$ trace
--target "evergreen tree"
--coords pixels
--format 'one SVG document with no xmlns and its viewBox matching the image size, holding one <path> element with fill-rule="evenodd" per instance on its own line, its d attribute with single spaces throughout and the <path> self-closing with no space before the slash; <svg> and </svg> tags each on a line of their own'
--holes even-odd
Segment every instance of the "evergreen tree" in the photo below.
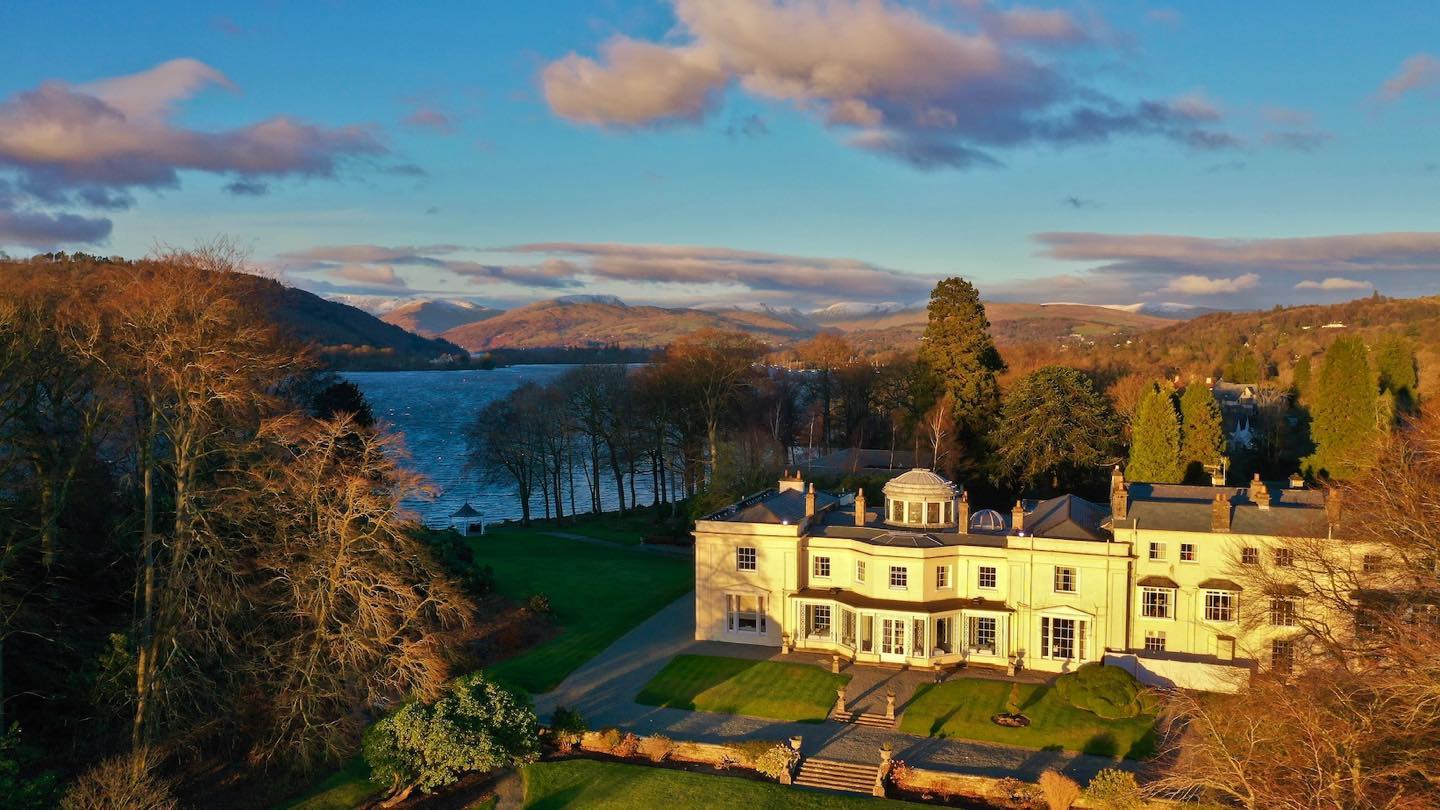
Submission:
<svg viewBox="0 0 1440 810">
<path fill-rule="evenodd" d="M 1000 409 L 1000 389 L 996 374 L 1005 367 L 990 334 L 984 306 L 975 287 L 966 280 L 958 277 L 943 280 L 933 289 L 928 307 L 928 321 L 919 357 L 939 376 L 944 389 L 953 398 L 956 426 L 965 439 L 984 436 L 993 425 Z"/>
<path fill-rule="evenodd" d="M 1334 479 L 1352 478 L 1363 468 L 1367 451 L 1377 432 L 1377 379 L 1371 367 L 1363 341 L 1357 337 L 1344 337 L 1335 341 L 1326 352 L 1319 376 L 1313 387 L 1311 432 L 1316 452 L 1305 460 L 1306 470 L 1313 474 L 1323 473 Z"/>
<path fill-rule="evenodd" d="M 1132 423 L 1132 442 L 1125 476 L 1131 480 L 1156 483 L 1178 483 L 1184 478 L 1184 468 L 1181 463 L 1180 422 L 1174 406 L 1173 387 L 1167 382 L 1151 384 L 1142 396 Z"/>
<path fill-rule="evenodd" d="M 1007 393 L 998 431 L 997 468 L 1005 479 L 1022 486 L 1073 490 L 1093 481 L 1099 472 L 1107 469 L 1118 460 L 1120 445 L 1120 420 L 1106 398 L 1096 390 L 1090 378 L 1076 369 L 1060 366 L 1048 366 L 1034 372 L 1018 381 Z"/>
<path fill-rule="evenodd" d="M 1259 382 L 1261 378 L 1261 369 L 1259 361 L 1255 354 L 1248 345 L 1237 346 L 1232 349 L 1223 368 L 1223 378 L 1230 382 L 1249 384 Z"/>
<path fill-rule="evenodd" d="M 1303 403 L 1308 403 L 1310 398 L 1312 381 L 1312 364 L 1311 359 L 1308 355 L 1300 358 L 1294 364 L 1292 385 L 1297 401 Z"/>
<path fill-rule="evenodd" d="M 1375 346 L 1373 354 L 1380 390 L 1392 393 L 1395 406 L 1398 411 L 1406 411 L 1411 409 L 1414 403 L 1418 386 L 1418 377 L 1414 352 L 1408 343 L 1400 337 L 1391 337 L 1380 342 Z"/>
<path fill-rule="evenodd" d="M 1218 464 L 1226 448 L 1221 411 L 1210 389 L 1200 381 L 1194 381 L 1185 388 L 1180 401 L 1182 432 L 1180 457 L 1185 480 L 1200 483 L 1209 482 L 1204 466 Z"/>
</svg>

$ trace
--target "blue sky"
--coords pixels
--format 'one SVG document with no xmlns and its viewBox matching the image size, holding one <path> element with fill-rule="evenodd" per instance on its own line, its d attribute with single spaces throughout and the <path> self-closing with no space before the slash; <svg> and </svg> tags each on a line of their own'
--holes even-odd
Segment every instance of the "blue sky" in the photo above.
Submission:
<svg viewBox="0 0 1440 810">
<path fill-rule="evenodd" d="M 99 14 L 92 3 L 24 2 L 0 6 L 0 29 L 12 32 L 0 68 L 0 246 L 16 256 L 56 248 L 128 255 L 230 235 L 294 284 L 325 293 L 465 297 L 502 306 L 565 293 L 614 293 L 630 301 L 820 306 L 839 301 L 918 301 L 935 277 L 965 274 L 990 298 L 1121 303 L 1170 300 L 1221 308 L 1346 299 L 1377 289 L 1393 295 L 1440 294 L 1440 19 L 1431 3 L 1183 3 L 989 4 L 968 0 L 898 3 L 803 0 L 599 2 L 146 4 L 127 13 Z"/>
</svg>

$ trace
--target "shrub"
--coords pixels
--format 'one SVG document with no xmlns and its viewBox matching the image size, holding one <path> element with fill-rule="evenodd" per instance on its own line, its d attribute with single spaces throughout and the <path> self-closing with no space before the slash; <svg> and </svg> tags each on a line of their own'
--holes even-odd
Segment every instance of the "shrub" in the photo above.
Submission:
<svg viewBox="0 0 1440 810">
<path fill-rule="evenodd" d="M 675 748 L 674 742 L 664 735 L 656 734 L 643 739 L 640 744 L 639 752 L 654 762 L 662 762 L 672 754 Z"/>
<path fill-rule="evenodd" d="M 1020 713 L 1020 698 L 1019 683 L 1014 681 L 1009 691 L 1006 704 L 1006 709 L 1009 714 L 1017 717 Z"/>
<path fill-rule="evenodd" d="M 732 758 L 735 764 L 746 766 L 752 766 L 756 759 L 777 743 L 765 740 L 744 740 L 725 744 L 727 751 L 733 754 Z"/>
<path fill-rule="evenodd" d="M 620 744 L 622 740 L 622 734 L 617 728 L 608 728 L 599 732 L 597 741 L 600 748 L 607 752 L 613 752 Z"/>
<path fill-rule="evenodd" d="M 532 613 L 539 615 L 549 614 L 551 611 L 551 604 L 548 596 L 543 593 L 538 593 L 529 597 L 526 603 L 527 609 Z"/>
<path fill-rule="evenodd" d="M 784 775 L 791 773 L 800 758 L 799 753 L 786 744 L 774 744 L 754 759 L 754 767 L 760 773 L 773 779 L 779 780 Z"/>
<path fill-rule="evenodd" d="M 55 796 L 58 791 L 57 779 L 54 772 L 37 768 L 37 764 L 43 754 L 41 750 L 22 741 L 20 725 L 16 724 L 0 737 L 0 797 L 4 797 L 4 806 L 16 810 L 47 810 L 55 806 Z"/>
<path fill-rule="evenodd" d="M 1097 810 L 1138 810 L 1142 803 L 1141 791 L 1137 781 L 1133 774 L 1113 768 L 1107 768 L 1099 772 L 1090 782 L 1083 794 L 1086 802 Z"/>
<path fill-rule="evenodd" d="M 538 755 L 538 723 L 528 698 L 487 679 L 481 672 L 455 679 L 435 702 L 410 701 L 366 731 L 363 742 L 364 756 L 372 771 L 372 780 L 390 785 L 391 798 L 398 801 L 418 787 L 423 793 L 452 783 L 469 771 L 485 771 L 535 760 Z"/>
<path fill-rule="evenodd" d="M 1142 712 L 1141 692 L 1143 687 L 1127 671 L 1120 667 L 1091 662 L 1082 665 L 1073 672 L 1061 676 L 1056 682 L 1056 687 L 1061 697 L 1077 708 L 1089 711 L 1104 719 L 1123 719 L 1135 717 Z"/>
<path fill-rule="evenodd" d="M 1076 782 L 1053 770 L 1046 770 L 1040 776 L 1038 783 L 1049 810 L 1069 810 L 1081 795 L 1081 789 Z"/>
<path fill-rule="evenodd" d="M 552 713 L 550 725 L 551 736 L 555 741 L 556 747 L 563 752 L 569 752 L 577 743 L 587 729 L 584 719 L 578 711 L 564 706 L 557 706 Z"/>
<path fill-rule="evenodd" d="M 118 807 L 127 810 L 178 810 L 180 805 L 172 793 L 172 783 L 154 773 L 152 760 L 147 757 L 144 766 L 139 768 L 133 755 L 125 755 L 106 760 L 82 774 L 69 786 L 59 803 L 61 810 L 111 810 Z"/>
<path fill-rule="evenodd" d="M 996 784 L 996 789 L 1005 802 L 1003 806 L 1017 810 L 1027 810 L 1040 807 L 1044 800 L 1038 785 L 1011 777 L 1006 777 L 999 780 Z"/>
<path fill-rule="evenodd" d="M 624 758 L 628 758 L 632 756 L 637 752 L 640 742 L 639 737 L 632 733 L 625 733 L 618 743 L 611 749 L 611 753 L 616 756 Z"/>
</svg>

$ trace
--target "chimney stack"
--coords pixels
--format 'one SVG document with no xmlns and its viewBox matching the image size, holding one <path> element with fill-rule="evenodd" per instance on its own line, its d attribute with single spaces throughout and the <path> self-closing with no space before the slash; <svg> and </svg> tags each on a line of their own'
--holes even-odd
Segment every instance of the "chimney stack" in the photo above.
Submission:
<svg viewBox="0 0 1440 810">
<path fill-rule="evenodd" d="M 1113 520 L 1124 520 L 1128 518 L 1128 486 L 1125 481 L 1119 465 L 1116 465 L 1112 471 L 1110 493 L 1110 503 Z"/>
<path fill-rule="evenodd" d="M 1249 488 L 1248 493 L 1250 500 L 1256 504 L 1261 510 L 1269 510 L 1271 503 L 1271 496 L 1267 485 L 1260 480 L 1259 473 L 1255 473 Z"/>
<path fill-rule="evenodd" d="M 1012 511 L 1012 530 L 1017 534 L 1024 532 L 1024 521 L 1025 513 L 1023 503 L 1018 499 Z"/>
<path fill-rule="evenodd" d="M 970 523 L 970 504 L 968 498 L 968 492 L 962 490 L 958 502 L 958 507 L 957 514 L 958 520 L 957 524 L 959 532 L 963 533 L 968 532 Z"/>
<path fill-rule="evenodd" d="M 865 526 L 867 518 L 866 512 L 867 508 L 865 495 L 863 487 L 857 489 L 855 501 L 855 526 L 861 527 Z"/>
<path fill-rule="evenodd" d="M 813 483 L 805 485 L 805 514 L 807 519 L 815 517 L 816 511 L 816 491 Z"/>
<path fill-rule="evenodd" d="M 1231 505 L 1227 497 L 1222 493 L 1217 493 L 1212 504 L 1211 531 L 1219 533 L 1229 533 L 1231 528 Z"/>
<path fill-rule="evenodd" d="M 1342 513 L 1342 499 L 1340 490 L 1332 486 L 1325 489 L 1325 508 L 1327 523 L 1332 529 L 1339 524 Z"/>
</svg>

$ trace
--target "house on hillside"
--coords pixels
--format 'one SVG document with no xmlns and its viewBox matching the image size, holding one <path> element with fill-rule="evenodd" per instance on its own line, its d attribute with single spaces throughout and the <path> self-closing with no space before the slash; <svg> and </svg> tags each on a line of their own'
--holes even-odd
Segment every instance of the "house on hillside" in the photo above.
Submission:
<svg viewBox="0 0 1440 810">
<path fill-rule="evenodd" d="M 1233 689 L 1257 667 L 1286 668 L 1293 656 L 1292 606 L 1280 595 L 1249 593 L 1234 578 L 1234 566 L 1285 553 L 1285 537 L 1327 537 L 1338 509 L 1319 491 L 1257 481 L 1246 487 L 1129 484 L 1115 471 L 1109 504 L 1096 504 L 1072 495 L 1018 503 L 1008 514 L 972 508 L 964 490 L 929 470 L 912 469 L 886 483 L 883 503 L 867 505 L 863 492 L 842 499 L 818 491 L 797 473 L 782 478 L 776 487 L 696 522 L 696 638 L 838 654 L 854 661 L 918 667 L 984 665 L 1064 672 L 1090 660 L 1124 664 L 1146 682 L 1212 690 Z M 1242 609 L 1281 618 L 1246 632 L 1239 622 Z"/>
</svg>

